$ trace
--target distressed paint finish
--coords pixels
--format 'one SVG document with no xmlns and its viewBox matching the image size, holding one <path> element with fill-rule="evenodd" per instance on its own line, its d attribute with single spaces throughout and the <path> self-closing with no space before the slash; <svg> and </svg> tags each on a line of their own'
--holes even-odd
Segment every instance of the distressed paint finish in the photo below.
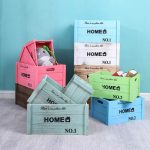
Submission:
<svg viewBox="0 0 150 150">
<path fill-rule="evenodd" d="M 88 80 L 89 78 L 89 82 L 92 86 L 94 90 L 93 96 L 96 97 L 110 99 L 117 99 L 125 101 L 133 102 L 138 95 L 139 97 L 140 91 L 140 75 L 138 74 L 131 78 L 129 77 L 124 77 L 112 76 L 110 72 L 98 72 L 96 73 L 90 74 Z"/>
<path fill-rule="evenodd" d="M 65 95 L 69 97 L 71 99 L 78 104 L 85 104 L 90 96 L 92 95 L 93 91 L 93 89 L 91 85 L 87 82 L 80 78 L 80 77 L 76 75 L 75 74 L 64 89 L 64 91 L 63 91 Z"/>
<path fill-rule="evenodd" d="M 91 85 L 76 75 L 74 75 L 66 87 L 64 88 L 61 86 L 55 81 L 47 76 L 45 76 L 45 77 L 37 87 L 34 91 L 33 93 L 28 100 L 28 102 L 33 102 L 38 104 L 49 103 L 66 104 L 64 103 L 73 104 L 85 104 L 90 96 L 92 95 L 93 91 L 93 89 Z"/>
<path fill-rule="evenodd" d="M 53 42 L 52 40 L 44 41 L 33 40 L 25 44 L 25 45 L 22 49 L 19 60 L 16 64 L 16 83 L 22 85 L 31 89 L 35 89 L 37 85 L 38 85 L 45 75 L 47 75 L 52 78 L 64 87 L 66 84 L 66 65 L 62 64 L 55 65 L 49 66 L 38 66 L 37 57 L 37 53 L 36 49 L 39 47 L 41 47 L 44 45 L 48 46 L 52 51 L 53 49 Z"/>
<path fill-rule="evenodd" d="M 119 66 L 120 50 L 120 22 L 118 21 L 90 20 L 77 20 L 76 22 L 75 20 L 74 43 L 74 65 L 112 65 Z"/>
<path fill-rule="evenodd" d="M 74 68 L 74 73 L 81 77 L 83 79 L 87 81 L 88 81 L 88 75 L 92 73 L 98 72 L 102 71 L 100 72 L 104 71 L 108 71 L 112 73 L 113 73 L 119 70 L 119 67 L 118 66 L 106 65 L 108 66 L 100 65 L 101 66 L 97 65 L 75 65 Z"/>
<path fill-rule="evenodd" d="M 62 134 L 79 135 L 79 134 L 83 135 L 87 134 L 88 128 L 89 116 L 89 112 L 88 105 L 86 104 L 28 104 L 27 109 L 27 133 L 30 134 Z"/>
<path fill-rule="evenodd" d="M 121 101 L 119 100 L 110 100 L 98 98 L 92 97 L 91 99 L 91 103 L 90 116 L 108 125 L 110 125 L 117 124 L 134 120 L 142 120 L 144 117 L 144 99 L 141 97 L 136 98 L 133 103 Z"/>
<path fill-rule="evenodd" d="M 15 98 L 15 102 L 16 104 L 21 106 L 25 108 L 27 108 L 27 101 L 28 99 L 31 95 L 33 91 L 33 90 L 24 86 L 17 84 L 16 85 Z"/>
</svg>

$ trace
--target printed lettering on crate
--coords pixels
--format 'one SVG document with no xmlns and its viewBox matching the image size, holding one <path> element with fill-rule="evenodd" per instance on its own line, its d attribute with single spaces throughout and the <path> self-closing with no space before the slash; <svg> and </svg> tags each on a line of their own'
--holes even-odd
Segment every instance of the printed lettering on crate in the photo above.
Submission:
<svg viewBox="0 0 150 150">
<path fill-rule="evenodd" d="M 53 47 L 53 42 L 52 40 L 46 41 L 40 41 L 34 40 L 29 42 L 24 46 L 20 55 L 19 62 L 16 63 L 16 83 L 22 85 L 31 89 L 35 89 L 37 85 L 38 85 L 45 75 L 47 75 L 52 78 L 60 84 L 60 85 L 65 86 L 66 82 L 66 65 L 62 64 L 59 64 L 55 62 L 53 66 L 51 62 L 42 62 L 48 65 L 44 65 L 46 66 L 39 65 L 39 59 L 41 60 L 40 61 L 48 59 L 46 57 L 46 56 L 41 57 L 46 53 L 49 53 L 53 55 L 53 57 L 55 57 Z M 43 49 L 43 53 L 40 58 L 39 58 L 39 52 L 40 54 L 42 53 L 38 51 L 42 49 Z"/>
<path fill-rule="evenodd" d="M 92 86 L 94 90 L 93 96 L 96 97 L 110 99 L 120 99 L 118 100 L 133 102 L 140 93 L 140 75 L 139 73 L 135 74 L 136 75 L 132 77 L 114 76 L 109 72 L 96 72 L 98 73 L 89 74 L 89 79 L 88 77 L 89 82 Z"/>
<path fill-rule="evenodd" d="M 37 87 L 27 101 L 31 103 L 32 102 L 38 104 L 66 104 L 64 103 L 73 104 L 85 104 L 90 96 L 92 95 L 93 91 L 93 89 L 90 84 L 85 81 L 76 75 L 74 75 L 66 87 L 64 88 L 61 86 L 55 81 L 47 76 L 45 76 L 45 77 Z"/>
<path fill-rule="evenodd" d="M 119 62 L 120 44 L 120 25 L 119 21 L 113 21 L 95 20 L 77 20 L 76 22 L 75 20 L 74 43 L 74 65 L 106 65 L 119 66 Z"/>
<path fill-rule="evenodd" d="M 99 98 L 92 97 L 91 100 L 91 108 L 90 113 L 91 117 L 92 117 L 108 125 L 111 125 L 126 122 L 134 120 L 142 120 L 144 117 L 144 99 L 141 97 L 137 97 L 132 103 L 118 100 L 110 100 Z"/>
<path fill-rule="evenodd" d="M 87 134 L 88 130 L 89 112 L 88 105 L 86 104 L 33 104 L 33 103 L 27 105 L 27 133 L 30 134 L 64 134 L 77 135 L 81 134 L 83 135 Z"/>
</svg>

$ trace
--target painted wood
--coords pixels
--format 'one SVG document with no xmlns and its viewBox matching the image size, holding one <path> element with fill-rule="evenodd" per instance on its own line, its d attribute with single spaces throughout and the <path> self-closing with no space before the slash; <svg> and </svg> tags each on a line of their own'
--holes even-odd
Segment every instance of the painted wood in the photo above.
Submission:
<svg viewBox="0 0 150 150">
<path fill-rule="evenodd" d="M 66 84 L 66 65 L 62 64 L 55 65 L 49 66 L 38 66 L 37 55 L 37 48 L 42 46 L 44 45 L 48 46 L 53 52 L 53 42 L 52 40 L 42 41 L 37 40 L 33 40 L 24 45 L 24 46 L 22 49 L 19 60 L 16 64 L 16 83 L 27 87 L 33 89 L 37 88 L 36 87 L 44 77 L 46 75 L 47 75 L 52 78 L 64 87 Z"/>
<path fill-rule="evenodd" d="M 60 85 L 65 86 L 66 84 L 66 65 L 61 65 L 45 66 L 35 66 L 18 62 L 16 64 L 16 83 L 27 87 L 33 89 L 37 88 L 36 87 L 44 77 L 46 75 L 47 75 L 52 78 L 60 84 Z"/>
<path fill-rule="evenodd" d="M 96 72 L 98 73 L 89 74 L 89 82 L 92 86 L 94 90 L 93 96 L 96 97 L 110 99 L 117 99 L 125 101 L 133 102 L 134 101 L 136 97 L 140 95 L 140 75 L 138 74 L 133 77 L 125 77 L 111 76 L 113 75 L 109 72 Z"/>
<path fill-rule="evenodd" d="M 105 66 L 103 65 L 98 66 L 100 65 L 75 65 L 74 68 L 74 73 L 76 74 L 83 79 L 87 81 L 88 81 L 88 75 L 92 73 L 105 71 L 109 71 L 109 72 L 113 73 L 119 70 L 119 67 L 110 65 Z"/>
<path fill-rule="evenodd" d="M 89 97 L 92 95 L 93 91 L 93 90 L 90 84 L 89 84 L 85 81 L 76 75 L 74 75 L 66 87 L 64 88 L 61 86 L 55 81 L 47 76 L 45 76 L 45 77 L 37 87 L 32 94 L 28 100 L 29 103 L 45 104 L 46 103 L 66 104 L 64 103 L 72 104 L 81 104 L 79 103 L 85 104 Z"/>
<path fill-rule="evenodd" d="M 27 109 L 27 133 L 30 134 L 67 134 L 74 135 L 83 134 L 83 135 L 87 134 L 88 128 L 89 117 L 88 106 L 87 104 L 28 104 Z"/>
<path fill-rule="evenodd" d="M 90 116 L 108 125 L 112 125 L 121 123 L 136 120 L 142 120 L 144 117 L 144 98 L 140 97 L 136 98 L 133 103 L 121 101 L 119 100 L 110 100 L 99 98 L 92 97 L 91 99 L 91 103 Z"/>
<path fill-rule="evenodd" d="M 112 65 L 119 66 L 120 52 L 120 25 L 119 21 L 113 21 L 95 20 L 78 20 L 75 22 L 74 47 L 74 65 Z"/>
<path fill-rule="evenodd" d="M 22 107 L 27 108 L 27 101 L 28 99 L 31 95 L 33 91 L 33 90 L 24 86 L 17 84 L 16 84 L 15 99 L 15 104 L 16 104 Z"/>
<path fill-rule="evenodd" d="M 92 95 L 93 91 L 93 89 L 91 85 L 87 82 L 80 78 L 80 77 L 76 75 L 75 74 L 64 89 L 63 93 L 75 102 L 75 103 L 80 104 L 85 104 L 90 96 Z"/>
</svg>

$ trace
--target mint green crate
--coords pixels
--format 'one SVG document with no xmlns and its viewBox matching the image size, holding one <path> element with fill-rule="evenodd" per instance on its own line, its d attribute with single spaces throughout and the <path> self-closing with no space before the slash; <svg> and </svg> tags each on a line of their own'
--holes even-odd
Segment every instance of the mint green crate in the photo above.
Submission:
<svg viewBox="0 0 150 150">
<path fill-rule="evenodd" d="M 28 104 L 27 107 L 27 133 L 30 134 L 61 134 L 68 135 L 66 134 L 73 135 L 86 135 L 88 131 L 89 113 L 88 104 L 32 104 L 36 102 L 35 101 L 31 104 Z"/>
<path fill-rule="evenodd" d="M 72 104 L 85 104 L 90 96 L 92 95 L 93 91 L 93 89 L 91 85 L 76 75 L 74 75 L 68 84 L 65 88 L 62 87 L 56 82 L 52 79 L 47 76 L 44 77 L 44 78 L 36 88 L 30 97 L 29 96 L 28 103 L 29 103 L 33 102 L 37 104 L 67 104 L 65 103 Z"/>
<path fill-rule="evenodd" d="M 76 75 L 74 75 L 65 88 L 64 87 L 63 93 L 75 102 L 79 104 L 85 104 L 90 96 L 93 94 L 93 89 L 91 85 L 87 82 L 78 76 Z"/>
<path fill-rule="evenodd" d="M 94 90 L 93 97 L 103 98 L 110 99 L 117 99 L 125 101 L 133 102 L 136 97 L 139 96 L 140 92 L 140 75 L 138 74 L 133 77 L 127 77 L 111 76 L 113 75 L 109 72 L 96 72 L 98 73 L 89 74 L 89 79 L 88 77 L 89 82 L 92 86 Z"/>
<path fill-rule="evenodd" d="M 71 104 L 75 104 L 75 102 L 68 97 L 63 93 L 64 88 L 61 86 L 56 82 L 52 79 L 47 76 L 45 76 L 38 86 L 36 88 L 30 97 L 29 96 L 28 103 L 41 104 L 64 104 L 66 103 Z"/>
</svg>

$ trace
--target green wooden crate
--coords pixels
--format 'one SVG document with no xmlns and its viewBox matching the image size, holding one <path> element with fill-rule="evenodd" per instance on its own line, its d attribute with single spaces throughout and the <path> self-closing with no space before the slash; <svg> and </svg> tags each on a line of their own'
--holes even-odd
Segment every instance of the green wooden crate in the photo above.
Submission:
<svg viewBox="0 0 150 150">
<path fill-rule="evenodd" d="M 83 80 L 83 79 L 76 75 L 74 75 L 65 88 L 64 87 L 63 93 L 71 99 L 78 104 L 85 104 L 90 96 L 93 94 L 93 89 L 91 85 L 87 82 Z"/>
<path fill-rule="evenodd" d="M 80 134 L 84 135 L 87 134 L 88 129 L 89 115 L 89 111 L 88 106 L 87 104 L 28 104 L 27 107 L 27 133 L 30 134 L 65 134 L 76 135 Z M 32 102 L 34 103 L 36 101 Z"/>
<path fill-rule="evenodd" d="M 112 76 L 110 72 L 96 72 L 98 73 L 89 74 L 89 79 L 88 77 L 89 82 L 92 86 L 94 90 L 93 97 L 96 97 L 110 99 L 117 99 L 131 102 L 135 100 L 137 96 L 139 96 L 140 92 L 140 75 L 138 74 L 131 78 L 132 77 L 124 77 Z"/>
</svg>

